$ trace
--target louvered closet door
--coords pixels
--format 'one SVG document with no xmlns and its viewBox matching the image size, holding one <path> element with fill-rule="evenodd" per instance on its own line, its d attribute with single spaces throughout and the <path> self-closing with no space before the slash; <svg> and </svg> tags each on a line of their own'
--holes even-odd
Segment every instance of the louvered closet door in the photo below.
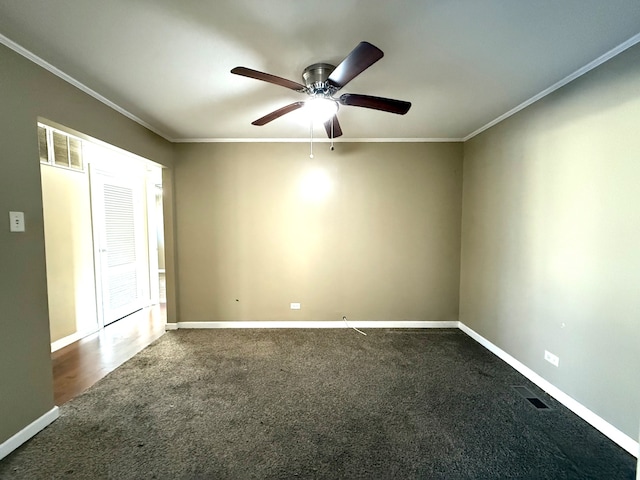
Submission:
<svg viewBox="0 0 640 480">
<path fill-rule="evenodd" d="M 134 194 L 133 189 L 121 186 L 104 184 L 104 201 L 107 269 L 108 279 L 108 310 L 114 313 L 117 319 L 122 314 L 130 313 L 129 305 L 136 305 L 139 298 L 137 271 L 134 208 Z"/>
<path fill-rule="evenodd" d="M 100 238 L 98 246 L 102 288 L 103 323 L 107 325 L 141 308 L 144 304 L 141 265 L 144 261 L 141 245 L 141 236 L 144 236 L 142 194 L 135 183 L 125 178 L 118 178 L 98 173 L 93 175 L 92 187 L 94 191 L 94 220 L 100 224 L 95 230 Z"/>
</svg>

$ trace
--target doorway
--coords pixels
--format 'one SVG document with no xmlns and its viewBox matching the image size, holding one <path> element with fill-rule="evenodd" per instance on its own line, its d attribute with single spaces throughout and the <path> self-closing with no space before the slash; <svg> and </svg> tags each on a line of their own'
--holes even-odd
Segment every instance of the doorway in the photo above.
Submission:
<svg viewBox="0 0 640 480">
<path fill-rule="evenodd" d="M 158 247 L 159 238 L 163 238 L 162 212 L 158 215 L 156 200 L 157 190 L 162 188 L 161 169 L 159 165 L 116 148 L 74 136 L 51 127 L 39 124 L 44 219 L 52 351 L 62 348 L 97 331 L 107 325 L 160 301 L 160 264 L 159 255 L 164 253 Z M 71 153 L 60 151 L 66 137 L 66 146 L 73 145 L 73 161 L 66 165 L 59 159 Z"/>
</svg>

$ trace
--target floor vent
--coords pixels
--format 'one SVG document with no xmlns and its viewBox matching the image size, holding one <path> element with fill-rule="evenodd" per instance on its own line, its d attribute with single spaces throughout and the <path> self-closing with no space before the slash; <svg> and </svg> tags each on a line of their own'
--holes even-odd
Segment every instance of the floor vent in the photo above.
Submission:
<svg viewBox="0 0 640 480">
<path fill-rule="evenodd" d="M 523 386 L 513 386 L 512 388 L 524 398 L 532 405 L 536 408 L 542 410 L 551 410 L 551 408 L 541 399 L 536 395 L 530 391 L 527 387 Z"/>
</svg>

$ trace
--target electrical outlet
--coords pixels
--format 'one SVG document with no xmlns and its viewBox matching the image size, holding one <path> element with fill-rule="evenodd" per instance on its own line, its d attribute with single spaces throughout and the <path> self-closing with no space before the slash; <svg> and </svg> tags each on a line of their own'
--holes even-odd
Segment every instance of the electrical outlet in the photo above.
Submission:
<svg viewBox="0 0 640 480">
<path fill-rule="evenodd" d="M 559 357 L 555 355 L 550 352 L 545 350 L 544 357 L 544 359 L 553 365 L 557 367 L 559 367 Z"/>
<path fill-rule="evenodd" d="M 25 221 L 23 212 L 15 212 L 11 211 L 13 212 L 9 212 L 10 222 L 10 232 L 25 232 Z"/>
<path fill-rule="evenodd" d="M 301 304 L 296 302 L 297 303 L 290 303 L 290 309 L 295 310 L 300 310 L 301 308 Z"/>
</svg>

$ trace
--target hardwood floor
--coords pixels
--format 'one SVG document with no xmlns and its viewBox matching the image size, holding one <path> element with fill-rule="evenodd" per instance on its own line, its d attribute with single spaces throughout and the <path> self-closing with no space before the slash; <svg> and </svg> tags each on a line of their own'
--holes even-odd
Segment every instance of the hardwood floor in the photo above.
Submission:
<svg viewBox="0 0 640 480">
<path fill-rule="evenodd" d="M 91 335 L 52 353 L 54 392 L 55 404 L 59 406 L 78 395 L 165 333 L 166 315 L 164 305 L 159 305 L 141 310 L 110 325 Z"/>
</svg>

